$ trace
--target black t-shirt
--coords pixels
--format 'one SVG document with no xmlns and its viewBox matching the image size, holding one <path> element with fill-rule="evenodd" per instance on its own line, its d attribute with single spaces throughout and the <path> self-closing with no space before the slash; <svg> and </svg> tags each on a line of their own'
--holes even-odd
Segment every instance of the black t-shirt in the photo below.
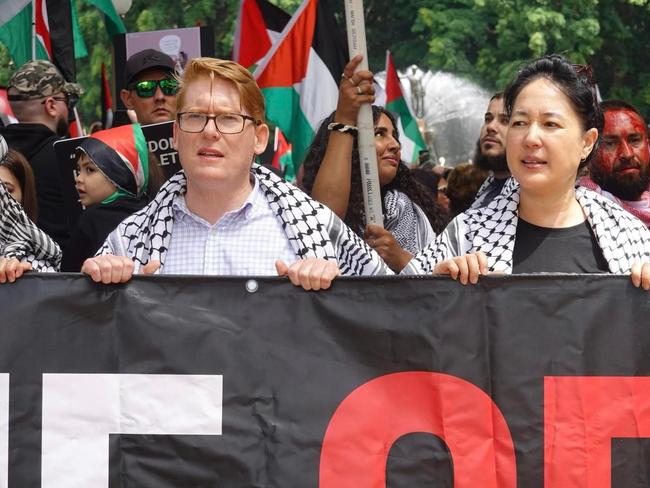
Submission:
<svg viewBox="0 0 650 488">
<path fill-rule="evenodd" d="M 609 268 L 591 228 L 587 221 L 568 228 L 552 228 L 538 227 L 519 218 L 517 227 L 513 258 L 513 273 L 534 273 L 547 272 L 570 273 L 609 273 Z"/>
</svg>

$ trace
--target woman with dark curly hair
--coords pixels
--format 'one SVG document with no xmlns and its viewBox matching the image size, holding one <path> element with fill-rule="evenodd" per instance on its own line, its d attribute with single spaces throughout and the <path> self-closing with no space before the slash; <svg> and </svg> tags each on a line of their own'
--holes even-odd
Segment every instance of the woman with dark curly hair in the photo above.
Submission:
<svg viewBox="0 0 650 488">
<path fill-rule="evenodd" d="M 361 58 L 356 57 L 346 66 L 340 88 L 337 110 L 324 120 L 317 132 L 305 158 L 304 167 L 303 186 L 312 197 L 331 208 L 351 228 L 365 239 L 394 271 L 400 271 L 414 255 L 435 238 L 435 234 L 443 229 L 446 223 L 445 214 L 427 191 L 411 174 L 407 166 L 401 161 L 397 125 L 394 117 L 389 111 L 377 106 L 372 106 L 375 129 L 375 143 L 381 189 L 385 229 L 372 225 L 366 226 L 355 127 L 358 111 L 361 104 L 374 102 L 372 75 L 369 71 L 353 72 Z"/>
</svg>

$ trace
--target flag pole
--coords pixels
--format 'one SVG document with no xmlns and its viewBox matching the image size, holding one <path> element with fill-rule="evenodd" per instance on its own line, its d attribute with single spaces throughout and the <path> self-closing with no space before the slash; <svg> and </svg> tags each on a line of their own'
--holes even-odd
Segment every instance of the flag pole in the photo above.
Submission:
<svg viewBox="0 0 650 488">
<path fill-rule="evenodd" d="M 32 41 L 31 45 L 32 49 L 32 60 L 36 60 L 36 1 L 40 0 L 32 0 L 32 37 L 31 41 Z"/>
<path fill-rule="evenodd" d="M 362 183 L 366 220 L 367 224 L 377 225 L 383 227 L 383 221 L 380 184 L 378 174 L 376 150 L 374 140 L 374 127 L 371 104 L 362 104 L 357 117 L 358 139 L 358 147 L 360 159 L 360 171 Z M 350 58 L 360 54 L 364 57 L 356 70 L 368 70 L 367 50 L 363 0 L 345 0 L 345 6 L 347 35 Z"/>
<path fill-rule="evenodd" d="M 78 113 L 78 112 L 76 105 L 73 109 L 73 112 L 75 117 L 75 121 L 74 121 L 77 125 L 77 129 L 79 136 L 84 136 L 86 135 Z"/>
</svg>

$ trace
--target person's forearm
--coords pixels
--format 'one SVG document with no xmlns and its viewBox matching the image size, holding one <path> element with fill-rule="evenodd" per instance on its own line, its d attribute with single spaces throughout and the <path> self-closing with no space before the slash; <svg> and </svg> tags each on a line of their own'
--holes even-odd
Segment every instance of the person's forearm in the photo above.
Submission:
<svg viewBox="0 0 650 488">
<path fill-rule="evenodd" d="M 314 182 L 311 196 L 331 209 L 339 218 L 344 219 L 348 209 L 351 185 L 351 157 L 353 146 L 353 135 L 332 131 L 330 135 L 327 148 Z"/>
</svg>

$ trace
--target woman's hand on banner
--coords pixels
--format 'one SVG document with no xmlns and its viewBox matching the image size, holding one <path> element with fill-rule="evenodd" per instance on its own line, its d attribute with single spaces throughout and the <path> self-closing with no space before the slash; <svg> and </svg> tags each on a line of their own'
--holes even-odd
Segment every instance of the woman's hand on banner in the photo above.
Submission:
<svg viewBox="0 0 650 488">
<path fill-rule="evenodd" d="M 328 289 L 335 278 L 340 275 L 340 271 L 335 261 L 316 258 L 310 258 L 306 259 L 301 259 L 289 266 L 279 259 L 275 264 L 278 276 L 287 276 L 295 286 L 299 286 L 306 290 L 317 291 L 323 289 Z"/>
<path fill-rule="evenodd" d="M 635 287 L 642 287 L 645 291 L 650 290 L 650 262 L 645 262 L 641 263 L 637 262 L 632 266 L 631 271 L 631 278 L 632 282 Z"/>
<path fill-rule="evenodd" d="M 23 275 L 24 272 L 32 269 L 31 263 L 24 263 L 15 258 L 10 258 L 0 257 L 0 283 L 4 283 L 8 282 L 12 283 Z"/>
<path fill-rule="evenodd" d="M 465 285 L 469 283 L 476 284 L 480 275 L 488 275 L 488 266 L 487 259 L 484 253 L 480 251 L 479 252 L 456 257 L 448 259 L 436 265 L 433 274 L 449 274 L 453 280 L 459 280 L 461 284 Z"/>
</svg>

